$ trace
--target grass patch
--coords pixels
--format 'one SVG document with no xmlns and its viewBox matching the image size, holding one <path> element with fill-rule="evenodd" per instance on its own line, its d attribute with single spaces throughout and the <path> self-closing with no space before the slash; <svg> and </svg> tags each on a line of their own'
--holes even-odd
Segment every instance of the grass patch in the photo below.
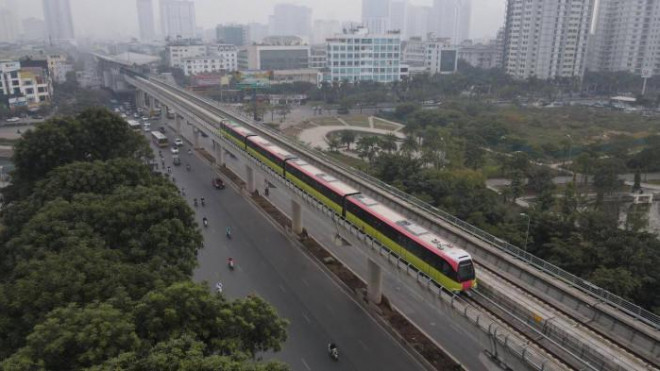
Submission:
<svg viewBox="0 0 660 371">
<path fill-rule="evenodd" d="M 343 120 L 351 126 L 362 127 L 370 127 L 369 123 L 368 116 L 360 115 L 358 116 L 352 116 L 342 117 Z"/>
<path fill-rule="evenodd" d="M 365 161 L 358 158 L 356 158 L 342 154 L 343 153 L 326 151 L 324 153 L 328 156 L 344 164 L 360 170 L 365 171 L 369 168 L 369 164 Z"/>
<path fill-rule="evenodd" d="M 18 141 L 19 139 L 0 138 L 0 145 L 5 146 L 11 146 L 15 145 Z"/>
<path fill-rule="evenodd" d="M 333 117 L 320 117 L 318 118 L 312 118 L 308 121 L 310 121 L 320 126 L 339 126 L 343 125 L 340 121 Z"/>
<path fill-rule="evenodd" d="M 401 127 L 399 126 L 385 122 L 378 118 L 374 117 L 373 120 L 373 124 L 374 128 L 379 129 L 385 130 L 389 130 L 393 131 L 398 129 Z"/>
</svg>

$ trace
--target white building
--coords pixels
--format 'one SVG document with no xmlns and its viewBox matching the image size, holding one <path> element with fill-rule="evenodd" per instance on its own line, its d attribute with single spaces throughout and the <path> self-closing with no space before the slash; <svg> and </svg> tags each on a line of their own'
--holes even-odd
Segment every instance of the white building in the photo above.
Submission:
<svg viewBox="0 0 660 371">
<path fill-rule="evenodd" d="M 325 69 L 327 65 L 327 52 L 325 43 L 321 44 L 313 45 L 310 50 L 309 68 L 320 70 Z"/>
<path fill-rule="evenodd" d="M 61 83 L 65 82 L 67 73 L 73 71 L 73 65 L 68 63 L 66 56 L 57 54 L 53 54 L 47 56 L 48 69 L 51 77 L 54 82 Z"/>
<path fill-rule="evenodd" d="M 592 43 L 591 57 L 588 68 L 594 71 L 627 71 L 639 75 L 643 73 L 647 76 L 660 74 L 660 3 L 652 0 L 630 0 L 624 1 L 616 0 L 601 0 L 598 9 Z"/>
<path fill-rule="evenodd" d="M 309 42 L 311 36 L 312 18 L 312 12 L 311 8 L 290 4 L 277 4 L 274 8 L 274 12 L 270 18 L 269 23 L 270 35 L 291 35 L 300 37 Z"/>
<path fill-rule="evenodd" d="M 47 28 L 47 36 L 50 41 L 53 42 L 69 41 L 74 39 L 74 31 L 70 4 L 69 0 L 43 0 L 43 11 Z"/>
<path fill-rule="evenodd" d="M 183 70 L 185 75 L 194 75 L 206 73 L 233 72 L 238 70 L 238 51 L 237 46 L 225 44 L 220 44 L 218 45 L 209 45 L 207 54 L 205 56 L 189 58 L 183 60 Z"/>
<path fill-rule="evenodd" d="M 399 81 L 401 77 L 401 41 L 399 33 L 375 34 L 369 34 L 365 28 L 360 28 L 343 34 L 339 34 L 327 40 L 327 72 L 323 78 L 327 81 L 346 81 L 350 82 L 361 81 L 369 81 L 386 82 Z"/>
<path fill-rule="evenodd" d="M 404 43 L 403 58 L 404 63 L 410 67 L 411 71 L 424 72 L 431 74 L 450 74 L 457 72 L 458 53 L 458 49 L 451 45 L 450 39 L 437 39 L 425 41 L 415 36 Z"/>
<path fill-rule="evenodd" d="M 178 0 L 160 0 L 161 27 L 163 38 L 169 38 L 172 40 L 176 40 L 180 38 L 187 39 L 195 37 L 197 28 L 194 3 L 192 1 Z"/>
<path fill-rule="evenodd" d="M 206 56 L 207 52 L 207 45 L 168 45 L 168 51 L 169 63 L 170 67 L 180 68 L 184 68 L 184 60 L 192 58 L 196 58 Z"/>
<path fill-rule="evenodd" d="M 362 0 L 362 26 L 368 29 L 371 34 L 384 34 L 390 30 L 389 24 L 390 18 L 390 0 Z"/>
<path fill-rule="evenodd" d="M 154 13 L 152 0 L 136 0 L 138 20 L 140 36 L 140 40 L 145 41 L 152 41 L 156 39 L 155 30 Z"/>
<path fill-rule="evenodd" d="M 26 107 L 27 109 L 40 107 L 38 106 L 50 103 L 53 90 L 51 80 L 48 73 L 46 61 L 25 61 L 23 62 L 11 61 L 0 62 L 0 92 L 9 97 L 10 108 Z"/>
<path fill-rule="evenodd" d="M 525 79 L 533 76 L 540 79 L 549 79 L 559 77 L 582 77 L 586 66 L 586 59 L 587 39 L 590 28 L 595 0 L 508 0 L 504 41 L 504 67 L 507 73 L 517 78 Z"/>
</svg>

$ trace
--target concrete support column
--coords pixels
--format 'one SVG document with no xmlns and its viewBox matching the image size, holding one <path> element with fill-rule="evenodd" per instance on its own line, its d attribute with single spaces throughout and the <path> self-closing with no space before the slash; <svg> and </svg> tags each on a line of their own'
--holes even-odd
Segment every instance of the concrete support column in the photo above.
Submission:
<svg viewBox="0 0 660 371">
<path fill-rule="evenodd" d="M 181 135 L 181 117 L 179 114 L 175 114 L 175 121 L 176 131 L 179 136 Z"/>
<path fill-rule="evenodd" d="M 292 229 L 295 234 L 301 234 L 303 229 L 302 208 L 300 204 L 293 199 L 291 200 L 292 210 Z"/>
<path fill-rule="evenodd" d="M 380 304 L 382 297 L 382 270 L 380 266 L 375 263 L 372 259 L 368 258 L 368 275 L 367 290 L 367 294 L 369 301 L 375 304 Z"/>
<path fill-rule="evenodd" d="M 252 194 L 255 190 L 255 181 L 254 170 L 247 164 L 245 165 L 246 171 L 246 183 L 247 191 Z"/>
<path fill-rule="evenodd" d="M 154 100 L 153 96 L 148 96 L 148 108 L 151 112 L 152 109 L 154 109 Z"/>
<path fill-rule="evenodd" d="M 199 141 L 200 134 L 198 129 L 197 131 L 197 129 L 193 127 L 193 147 L 196 148 L 200 148 Z"/>
<path fill-rule="evenodd" d="M 216 164 L 220 166 L 225 166 L 224 151 L 220 143 L 214 140 L 213 143 L 213 147 L 215 154 L 215 156 Z"/>
<path fill-rule="evenodd" d="M 140 90 L 136 90 L 135 95 L 135 99 L 136 109 L 141 107 L 141 94 Z"/>
</svg>

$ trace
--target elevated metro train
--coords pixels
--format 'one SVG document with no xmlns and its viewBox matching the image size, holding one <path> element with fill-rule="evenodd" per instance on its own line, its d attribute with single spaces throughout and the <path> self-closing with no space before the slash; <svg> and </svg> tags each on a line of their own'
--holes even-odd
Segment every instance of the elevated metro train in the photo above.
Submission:
<svg viewBox="0 0 660 371">
<path fill-rule="evenodd" d="M 421 272 L 430 277 L 439 285 L 452 292 L 467 291 L 477 286 L 474 266 L 470 255 L 462 249 L 455 247 L 444 239 L 369 197 L 359 191 L 284 149 L 257 135 L 245 127 L 229 121 L 222 121 L 220 128 L 220 134 L 261 162 L 315 198 L 388 248 Z"/>
</svg>

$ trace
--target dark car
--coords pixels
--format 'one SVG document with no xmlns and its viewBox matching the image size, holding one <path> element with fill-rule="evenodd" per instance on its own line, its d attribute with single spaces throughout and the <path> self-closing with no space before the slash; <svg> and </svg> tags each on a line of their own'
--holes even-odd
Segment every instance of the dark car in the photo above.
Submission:
<svg viewBox="0 0 660 371">
<path fill-rule="evenodd" d="M 224 189 L 225 187 L 225 185 L 222 179 L 220 178 L 214 178 L 212 182 L 213 186 L 217 189 Z"/>
<path fill-rule="evenodd" d="M 159 129 L 160 132 L 164 134 L 166 131 L 166 130 L 165 126 L 160 126 Z"/>
</svg>

